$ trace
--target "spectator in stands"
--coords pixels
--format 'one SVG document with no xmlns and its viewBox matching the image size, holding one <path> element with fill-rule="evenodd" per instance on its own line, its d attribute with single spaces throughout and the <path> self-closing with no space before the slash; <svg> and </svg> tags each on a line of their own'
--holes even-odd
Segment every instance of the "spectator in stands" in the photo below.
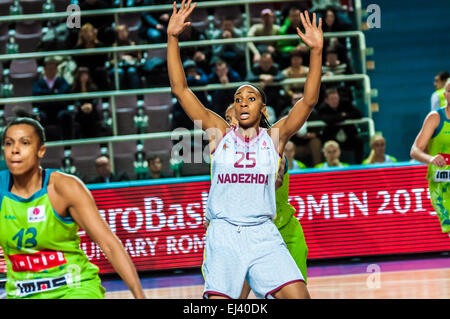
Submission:
<svg viewBox="0 0 450 319">
<path fill-rule="evenodd" d="M 52 134 L 47 134 L 49 139 L 71 139 L 72 137 L 73 122 L 71 114 L 67 109 L 68 103 L 65 101 L 48 101 L 35 103 L 32 105 L 39 108 L 39 113 L 40 121 L 47 130 L 49 125 L 58 125 L 62 132 L 56 136 L 52 136 Z M 44 72 L 42 76 L 33 83 L 32 90 L 32 96 L 38 96 L 60 94 L 68 93 L 70 89 L 69 85 L 64 78 L 57 76 L 57 70 L 60 59 L 57 57 L 47 57 L 44 61 Z"/>
<path fill-rule="evenodd" d="M 370 141 L 370 145 L 371 151 L 368 157 L 361 164 L 373 164 L 390 163 L 394 163 L 398 160 L 394 157 L 385 153 L 386 143 L 384 137 L 380 134 L 375 134 Z"/>
<path fill-rule="evenodd" d="M 213 57 L 211 62 L 214 63 L 218 59 L 224 60 L 230 66 L 235 70 L 239 72 L 241 76 L 245 77 L 245 44 L 241 43 L 237 43 L 235 44 L 221 44 L 213 45 L 212 49 L 212 53 Z M 221 23 L 221 28 L 214 31 L 213 35 L 213 39 L 225 39 L 238 38 L 243 36 L 243 32 L 238 28 L 234 26 L 234 17 L 225 17 Z"/>
<path fill-rule="evenodd" d="M 208 83 L 210 84 L 219 83 L 224 84 L 232 82 L 237 82 L 241 81 L 240 75 L 228 65 L 225 61 L 221 60 L 216 60 L 215 64 L 212 71 L 208 77 Z M 230 89 L 224 89 L 213 91 L 209 91 L 212 99 L 211 105 L 214 107 L 213 111 L 220 115 L 224 114 L 227 107 L 233 102 L 234 98 L 234 88 Z"/>
<path fill-rule="evenodd" d="M 295 145 L 292 141 L 288 141 L 285 146 L 284 151 L 288 161 L 288 169 L 290 170 L 299 169 L 303 169 L 307 168 L 305 164 L 295 159 L 296 151 Z"/>
<path fill-rule="evenodd" d="M 156 12 L 151 13 L 147 12 L 142 12 L 141 14 L 142 26 L 140 31 L 140 35 L 142 39 L 146 39 L 152 43 L 161 43 L 167 41 L 166 36 L 166 30 L 169 18 L 168 13 Z M 135 5 L 146 6 L 152 5 L 159 4 L 158 1 L 152 0 L 135 0 Z"/>
<path fill-rule="evenodd" d="M 208 78 L 202 69 L 198 68 L 196 64 L 193 60 L 187 60 L 183 62 L 183 67 L 186 77 L 187 82 L 190 87 L 208 85 Z M 179 103 L 180 102 L 175 102 L 173 110 L 173 124 L 175 128 L 181 127 L 190 129 L 194 128 L 193 123 L 186 114 Z M 195 91 L 194 93 L 204 106 L 208 106 L 209 104 L 206 93 L 205 91 Z"/>
<path fill-rule="evenodd" d="M 341 5 L 340 0 L 312 0 L 312 5 L 311 12 L 318 11 L 329 9 L 333 9 L 337 10 L 341 8 Z"/>
<path fill-rule="evenodd" d="M 337 11 L 331 9 L 324 10 L 323 32 L 334 32 L 345 31 L 350 29 L 350 24 L 346 23 L 340 21 L 348 19 L 344 18 L 338 18 Z M 338 55 L 338 59 L 344 63 L 350 66 L 350 61 L 348 57 L 346 46 L 346 38 L 342 37 L 341 38 L 335 37 L 330 37 L 324 40 L 324 56 L 329 48 L 336 51 Z M 325 55 L 324 58 L 325 61 Z"/>
<path fill-rule="evenodd" d="M 77 111 L 75 119 L 79 126 L 79 137 L 84 138 L 90 138 L 99 136 L 99 127 L 98 123 L 100 119 L 99 111 L 97 109 L 97 105 L 101 102 L 101 98 L 92 98 L 90 99 L 85 99 L 74 101 L 74 105 Z M 97 91 L 97 87 L 93 82 L 88 69 L 85 67 L 79 67 L 75 73 L 74 82 L 72 86 L 71 93 L 85 93 Z"/>
<path fill-rule="evenodd" d="M 340 7 L 329 7 L 324 12 L 323 27 L 322 25 L 323 32 L 331 32 L 348 31 L 351 27 L 351 23 L 346 13 L 342 11 Z M 345 41 L 345 39 L 342 40 Z"/>
<path fill-rule="evenodd" d="M 58 65 L 58 76 L 64 78 L 69 85 L 70 86 L 73 84 L 74 76 L 77 66 L 75 62 L 72 57 L 73 56 L 65 56 L 61 58 L 63 59 L 62 60 Z"/>
<path fill-rule="evenodd" d="M 114 31 L 112 26 L 114 19 L 113 15 L 103 15 L 87 16 L 81 15 L 81 25 L 90 24 L 98 31 L 98 37 L 102 42 L 108 46 L 113 44 L 114 39 Z M 80 0 L 80 10 L 83 11 L 92 10 L 109 9 L 110 7 L 106 1 L 102 0 Z"/>
<path fill-rule="evenodd" d="M 450 78 L 450 73 L 448 72 L 439 72 L 434 78 L 434 86 L 435 92 L 432 94 L 431 99 L 431 109 L 432 111 L 437 109 L 441 107 L 445 107 L 447 104 L 444 94 L 445 89 L 444 89 L 447 79 Z"/>
<path fill-rule="evenodd" d="M 128 52 L 122 51 L 117 53 L 118 65 L 117 64 L 118 72 L 120 89 L 137 89 L 140 87 L 139 70 L 138 70 L 140 61 L 142 57 L 140 51 L 130 51 Z M 134 46 L 135 42 L 129 39 L 129 34 L 128 29 L 126 25 L 123 24 L 116 27 L 116 40 L 113 45 L 114 47 L 121 46 Z M 113 83 L 115 74 L 114 60 L 111 53 L 110 59 L 110 63 L 113 67 L 109 71 L 109 75 Z"/>
<path fill-rule="evenodd" d="M 320 137 L 320 128 L 308 127 L 308 121 L 318 121 L 318 114 L 316 109 L 313 109 L 306 123 L 302 127 L 296 134 L 292 136 L 291 140 L 295 146 L 295 150 L 296 158 L 304 163 L 308 166 L 313 166 L 320 163 L 322 160 L 322 143 Z M 291 108 L 297 101 L 303 97 L 303 92 L 293 94 L 290 106 L 285 109 L 280 116 L 281 117 L 287 115 Z"/>
<path fill-rule="evenodd" d="M 261 15 L 262 23 L 252 25 L 247 33 L 247 37 L 267 36 L 271 36 L 278 35 L 280 26 L 274 23 L 274 15 L 271 9 L 267 8 L 261 11 Z M 252 42 L 248 43 L 248 46 L 253 55 L 253 62 L 255 63 L 259 61 L 261 57 L 261 52 L 269 52 L 276 55 L 276 42 L 256 42 L 256 44 Z"/>
<path fill-rule="evenodd" d="M 313 167 L 317 168 L 321 168 L 340 167 L 345 167 L 349 166 L 349 164 L 341 162 L 340 160 L 341 152 L 339 144 L 336 141 L 332 140 L 328 140 L 324 145 L 323 150 L 324 156 L 326 160 L 325 162 L 318 164 Z"/>
<path fill-rule="evenodd" d="M 357 129 L 354 124 L 344 125 L 340 124 L 344 121 L 351 119 L 358 119 L 362 117 L 361 112 L 351 104 L 341 103 L 340 96 L 337 89 L 327 89 L 325 99 L 318 109 L 318 118 L 326 123 L 326 126 L 323 130 L 322 137 L 322 141 L 335 140 L 339 142 L 342 149 L 348 149 L 354 151 L 354 163 L 361 163 L 363 159 L 363 142 L 361 138 L 359 138 Z"/>
<path fill-rule="evenodd" d="M 338 59 L 338 53 L 335 49 L 329 48 L 326 51 L 324 64 L 322 70 L 324 76 L 330 76 L 347 74 L 351 73 L 347 64 L 342 62 Z"/>
<path fill-rule="evenodd" d="M 280 27 L 279 34 L 282 35 L 297 34 L 297 27 L 301 29 L 300 13 L 300 9 L 293 7 L 289 9 L 288 15 L 284 21 L 283 25 Z M 308 51 L 307 46 L 300 40 L 297 39 L 293 40 L 282 40 L 278 41 L 277 48 L 278 51 L 281 56 L 279 61 L 281 64 L 284 59 L 288 61 L 290 52 L 294 50 L 298 50 L 305 53 Z"/>
<path fill-rule="evenodd" d="M 154 179 L 165 178 L 170 177 L 162 171 L 163 169 L 163 164 L 161 158 L 157 155 L 152 155 L 147 159 L 148 165 L 148 172 L 145 173 L 147 174 L 143 174 L 140 179 L 146 180 L 149 179 Z"/>
<path fill-rule="evenodd" d="M 204 71 L 200 68 L 197 65 L 194 60 L 187 60 L 183 62 L 183 66 L 186 76 L 187 82 L 189 86 L 203 86 L 208 84 L 208 78 Z M 206 92 L 202 91 L 198 91 L 200 92 L 196 92 L 197 97 L 204 105 L 208 105 L 206 96 Z"/>
<path fill-rule="evenodd" d="M 267 105 L 273 107 L 279 106 L 275 111 L 277 116 L 281 113 L 282 109 L 279 109 L 280 101 L 281 97 L 279 93 L 281 87 L 277 86 L 266 86 L 270 83 L 282 81 L 284 77 L 278 65 L 274 61 L 271 53 L 266 52 L 262 54 L 261 58 L 258 63 L 254 64 L 249 75 L 247 77 L 247 81 L 252 82 L 259 82 L 260 87 L 265 91 L 267 98 Z"/>
<path fill-rule="evenodd" d="M 292 78 L 306 78 L 308 71 L 309 73 L 309 68 L 303 65 L 303 53 L 298 50 L 293 50 L 290 54 L 290 66 L 286 68 L 282 71 L 283 76 L 287 79 Z M 294 95 L 294 94 L 303 92 L 304 84 L 290 84 L 284 86 L 285 93 L 290 100 Z"/>
<path fill-rule="evenodd" d="M 196 62 L 196 65 L 208 74 L 210 73 L 211 69 L 211 65 L 210 63 L 212 51 L 211 50 L 211 46 L 191 46 L 180 48 L 180 54 L 182 61 L 190 59 Z M 202 41 L 206 40 L 206 35 L 200 30 L 191 25 L 188 25 L 179 37 L 180 41 Z M 192 20 L 190 17 L 186 20 L 190 21 Z"/>
<path fill-rule="evenodd" d="M 100 90 L 109 90 L 109 86 L 107 73 L 105 64 L 107 61 L 107 54 L 94 54 L 92 55 L 75 55 L 74 60 L 78 67 L 87 67 L 90 71 L 92 75 L 94 82 Z M 75 49 L 86 49 L 99 48 L 105 45 L 97 39 L 97 31 L 92 24 L 88 23 L 81 27 L 78 37 L 78 41 Z"/>
<path fill-rule="evenodd" d="M 130 179 L 125 172 L 120 172 L 116 174 L 111 171 L 111 165 L 110 161 L 109 156 L 105 155 L 101 155 L 96 158 L 95 162 L 96 170 L 98 175 L 89 181 L 89 183 L 107 183 L 114 182 L 127 181 Z"/>
</svg>

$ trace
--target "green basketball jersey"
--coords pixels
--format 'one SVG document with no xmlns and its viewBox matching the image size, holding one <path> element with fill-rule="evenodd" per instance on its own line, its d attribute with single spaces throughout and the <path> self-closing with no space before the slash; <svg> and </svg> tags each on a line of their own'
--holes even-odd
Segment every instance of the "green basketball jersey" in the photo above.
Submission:
<svg viewBox="0 0 450 319">
<path fill-rule="evenodd" d="M 428 144 L 428 151 L 431 156 L 434 156 L 440 153 L 450 154 L 450 119 L 446 117 L 445 108 L 440 108 L 436 110 L 440 116 L 440 122 Z M 450 164 L 440 168 L 434 165 L 429 164 L 427 177 L 429 181 L 440 182 L 444 182 L 446 181 L 439 177 L 445 176 L 444 172 L 450 173 Z M 450 178 L 447 178 L 447 182 L 450 182 Z"/>
<path fill-rule="evenodd" d="M 324 163 L 320 163 L 314 166 L 314 168 L 330 168 L 330 167 L 327 162 L 322 162 Z M 345 163 L 339 161 L 339 162 L 338 166 L 335 167 L 343 168 L 341 167 L 346 167 L 350 166 L 349 164 Z"/>
<path fill-rule="evenodd" d="M 7 271 L 7 277 L 6 290 L 8 298 L 34 298 L 40 295 L 50 296 L 47 292 L 56 292 L 68 287 L 78 287 L 89 281 L 98 279 L 98 267 L 90 263 L 84 252 L 80 248 L 79 228 L 72 218 L 61 218 L 52 206 L 47 193 L 48 180 L 53 170 L 43 170 L 43 183 L 42 188 L 30 197 L 25 199 L 10 192 L 12 185 L 12 178 L 9 171 L 0 171 L 0 244 L 3 249 L 6 261 Z"/>
<path fill-rule="evenodd" d="M 276 190 L 276 216 L 274 220 L 274 223 L 279 230 L 282 227 L 287 224 L 295 212 L 295 208 L 288 203 L 289 197 L 289 174 L 290 173 L 286 172 L 283 177 L 283 182 L 281 186 Z"/>
</svg>

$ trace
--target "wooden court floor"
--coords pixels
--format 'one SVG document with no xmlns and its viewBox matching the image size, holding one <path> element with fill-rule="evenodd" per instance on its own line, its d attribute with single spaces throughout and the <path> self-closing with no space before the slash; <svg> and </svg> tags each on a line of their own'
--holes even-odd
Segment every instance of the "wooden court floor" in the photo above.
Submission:
<svg viewBox="0 0 450 319">
<path fill-rule="evenodd" d="M 450 268 L 400 271 L 382 272 L 376 275 L 370 273 L 342 275 L 311 277 L 308 280 L 308 287 L 311 297 L 317 299 L 450 299 Z M 176 299 L 198 299 L 202 297 L 203 285 L 193 285 L 191 286 L 176 286 L 160 288 L 146 289 L 145 291 L 147 298 Z M 117 291 L 113 292 L 107 292 L 105 297 L 109 299 L 121 299 L 132 298 L 132 294 L 127 291 Z M 255 297 L 251 292 L 250 299 Z"/>
</svg>

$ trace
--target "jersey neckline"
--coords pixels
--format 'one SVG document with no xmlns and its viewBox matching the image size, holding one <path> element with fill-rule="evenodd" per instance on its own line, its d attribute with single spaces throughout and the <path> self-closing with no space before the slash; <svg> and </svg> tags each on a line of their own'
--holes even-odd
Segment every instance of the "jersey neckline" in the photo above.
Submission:
<svg viewBox="0 0 450 319">
<path fill-rule="evenodd" d="M 10 197 L 15 200 L 21 202 L 30 202 L 38 198 L 47 193 L 47 186 L 48 184 L 51 171 L 47 169 L 42 169 L 42 184 L 41 189 L 38 190 L 29 197 L 25 198 L 15 194 L 10 191 L 12 186 L 13 180 L 12 180 L 10 171 L 8 170 L 7 178 L 7 182 L 6 184 L 8 188 L 6 190 Z"/>
</svg>

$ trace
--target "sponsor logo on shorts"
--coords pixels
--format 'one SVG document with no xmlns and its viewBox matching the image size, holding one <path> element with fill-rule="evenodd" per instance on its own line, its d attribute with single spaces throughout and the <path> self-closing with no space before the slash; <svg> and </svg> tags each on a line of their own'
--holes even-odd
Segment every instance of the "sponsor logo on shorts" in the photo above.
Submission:
<svg viewBox="0 0 450 319">
<path fill-rule="evenodd" d="M 450 182 L 450 170 L 438 170 L 437 172 L 436 170 L 435 179 L 434 177 L 435 182 Z"/>
<path fill-rule="evenodd" d="M 63 253 L 59 251 L 41 251 L 31 254 L 23 254 L 9 255 L 8 257 L 12 265 L 12 269 L 16 272 L 33 271 L 35 272 L 55 267 L 66 264 L 66 261 Z"/>
<path fill-rule="evenodd" d="M 32 207 L 28 208 L 27 211 L 28 223 L 32 223 L 41 222 L 46 220 L 45 207 L 45 205 L 39 205 L 41 206 Z"/>
<path fill-rule="evenodd" d="M 52 278 L 46 278 L 34 280 L 24 281 L 19 281 L 15 282 L 16 289 L 16 294 L 18 297 L 22 297 L 37 293 L 39 293 L 56 289 L 60 287 L 72 284 L 72 277 L 70 273 L 69 273 L 60 277 Z"/>
</svg>

